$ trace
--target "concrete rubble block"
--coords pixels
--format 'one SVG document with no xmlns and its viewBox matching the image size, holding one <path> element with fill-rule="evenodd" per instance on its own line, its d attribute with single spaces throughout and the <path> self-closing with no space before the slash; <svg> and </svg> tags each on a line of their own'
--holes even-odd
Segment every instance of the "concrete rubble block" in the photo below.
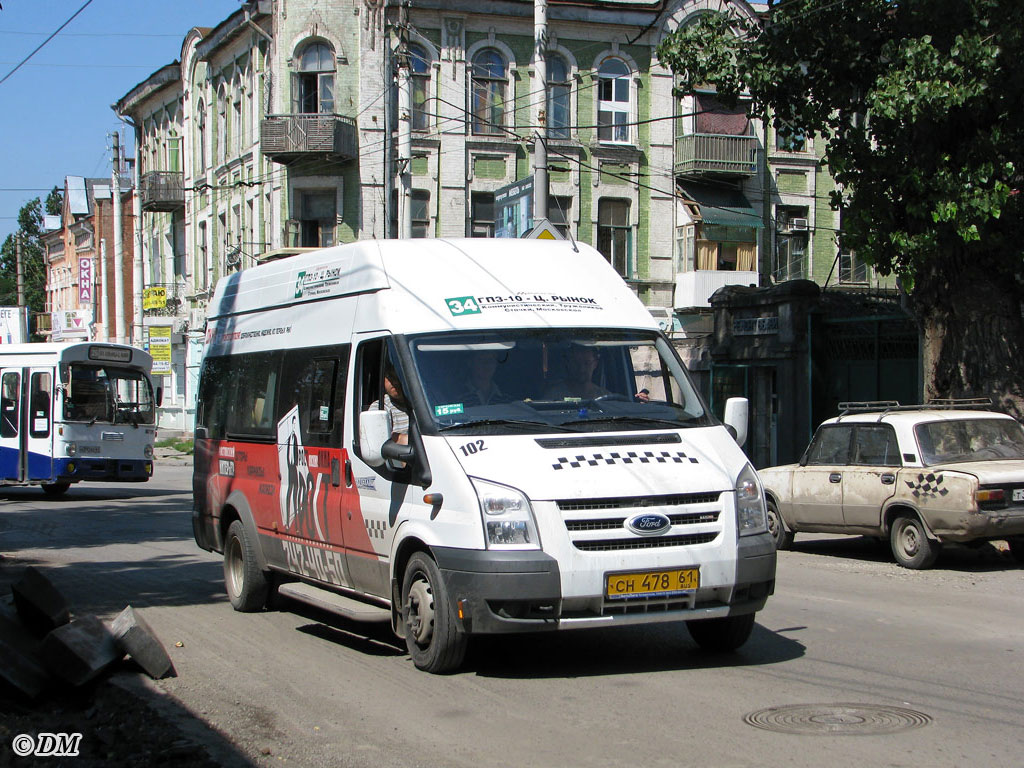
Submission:
<svg viewBox="0 0 1024 768">
<path fill-rule="evenodd" d="M 22 621 L 29 630 L 41 637 L 60 626 L 66 625 L 70 619 L 70 611 L 67 602 L 62 594 L 44 574 L 36 568 L 29 566 L 24 571 L 20 579 L 11 585 L 15 605 Z"/>
<path fill-rule="evenodd" d="M 4 607 L 0 607 L 0 678 L 29 698 L 36 699 L 50 683 L 51 677 L 41 660 L 39 653 L 39 642 L 21 623 L 15 614 Z"/>
<path fill-rule="evenodd" d="M 86 615 L 50 632 L 44 639 L 42 645 L 43 660 L 55 676 L 78 687 L 94 679 L 123 658 L 124 654 L 106 625 L 95 616 Z"/>
<path fill-rule="evenodd" d="M 174 667 L 164 647 L 146 621 L 129 605 L 118 615 L 112 624 L 111 631 L 120 648 L 142 667 L 144 671 L 155 680 L 174 673 Z"/>
</svg>

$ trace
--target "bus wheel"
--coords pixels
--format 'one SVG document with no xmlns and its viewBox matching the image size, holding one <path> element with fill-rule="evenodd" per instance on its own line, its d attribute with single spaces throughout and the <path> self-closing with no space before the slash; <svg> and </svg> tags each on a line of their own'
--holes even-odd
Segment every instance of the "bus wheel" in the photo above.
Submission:
<svg viewBox="0 0 1024 768">
<path fill-rule="evenodd" d="M 46 484 L 42 484 L 42 491 L 48 496 L 55 497 L 63 495 L 70 487 L 70 482 L 56 482 L 58 483 Z"/>
<path fill-rule="evenodd" d="M 458 630 L 441 575 L 434 560 L 423 552 L 417 552 L 409 559 L 403 579 L 401 617 L 404 623 L 407 648 L 416 667 L 431 673 L 443 673 L 455 670 L 463 662 L 468 642 L 467 636 Z"/>
<path fill-rule="evenodd" d="M 687 628 L 691 636 L 701 649 L 710 652 L 728 652 L 735 651 L 748 640 L 755 622 L 755 613 L 707 619 L 690 620 L 686 622 Z"/>
<path fill-rule="evenodd" d="M 224 573 L 226 590 L 234 610 L 245 612 L 259 611 L 265 606 L 269 587 L 267 576 L 259 567 L 255 552 L 255 545 L 240 520 L 234 520 L 228 529 L 224 550 Z"/>
</svg>

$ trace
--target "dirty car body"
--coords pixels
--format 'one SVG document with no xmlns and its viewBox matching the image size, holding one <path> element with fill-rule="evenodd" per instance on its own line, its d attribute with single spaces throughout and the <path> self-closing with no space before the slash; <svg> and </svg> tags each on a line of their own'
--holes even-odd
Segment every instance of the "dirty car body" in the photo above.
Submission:
<svg viewBox="0 0 1024 768">
<path fill-rule="evenodd" d="M 769 515 L 773 535 L 780 549 L 788 545 L 796 532 L 822 532 L 876 536 L 888 539 L 898 564 L 912 568 L 930 567 L 943 543 L 976 543 L 999 539 L 1008 541 L 1017 560 L 1024 554 L 1024 429 L 1012 417 L 984 408 L 910 406 L 862 404 L 822 423 L 799 463 L 760 470 L 770 508 Z"/>
</svg>

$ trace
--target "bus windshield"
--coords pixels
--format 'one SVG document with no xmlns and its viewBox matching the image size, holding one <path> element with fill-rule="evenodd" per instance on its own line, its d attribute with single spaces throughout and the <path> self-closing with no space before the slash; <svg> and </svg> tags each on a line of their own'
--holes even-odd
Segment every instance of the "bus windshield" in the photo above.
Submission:
<svg viewBox="0 0 1024 768">
<path fill-rule="evenodd" d="M 64 418 L 71 421 L 102 422 L 132 424 L 153 424 L 155 420 L 155 409 L 151 385 L 145 375 L 140 371 L 112 366 L 73 363 L 70 367 L 70 381 L 65 393 Z"/>
<path fill-rule="evenodd" d="M 707 411 L 684 368 L 666 340 L 654 331 L 582 328 L 578 329 L 517 329 L 423 335 L 411 339 L 410 348 L 433 427 L 439 432 L 500 434 L 587 431 L 608 431 L 705 426 L 716 423 Z"/>
</svg>

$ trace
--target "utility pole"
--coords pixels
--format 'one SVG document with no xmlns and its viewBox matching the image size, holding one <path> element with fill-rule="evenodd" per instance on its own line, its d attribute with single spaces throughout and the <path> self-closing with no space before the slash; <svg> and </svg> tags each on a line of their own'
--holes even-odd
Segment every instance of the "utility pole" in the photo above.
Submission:
<svg viewBox="0 0 1024 768">
<path fill-rule="evenodd" d="M 120 156 L 119 135 L 116 131 L 113 135 L 113 167 L 111 179 L 113 212 L 114 270 L 115 312 L 115 326 L 116 342 L 125 343 L 127 339 L 127 332 L 125 324 L 124 277 L 124 261 L 122 227 L 122 217 L 120 189 Z"/>
<path fill-rule="evenodd" d="M 398 165 L 400 184 L 398 192 L 399 237 L 408 238 L 412 236 L 411 187 L 411 110 L 412 103 L 411 88 L 409 38 L 408 1 L 403 0 L 399 13 L 397 65 L 398 105 Z"/>
<path fill-rule="evenodd" d="M 143 289 L 145 276 L 140 187 L 140 168 L 141 126 L 135 126 L 135 138 L 136 154 L 134 166 L 133 183 L 132 227 L 135 237 L 133 252 L 134 271 L 133 290 L 133 345 L 142 349 L 145 342 L 143 320 Z"/>
<path fill-rule="evenodd" d="M 94 295 L 101 292 L 102 299 L 98 313 L 94 314 L 94 320 L 97 324 L 97 332 L 95 340 L 100 341 L 110 340 L 107 330 L 109 304 L 106 293 L 108 284 L 107 275 L 106 242 L 106 238 L 100 238 L 100 281 L 99 291 L 94 290 Z M 102 339 L 100 336 L 100 330 L 102 330 Z"/>
<path fill-rule="evenodd" d="M 534 0 L 534 22 L 535 42 L 533 54 L 533 65 L 536 76 L 534 87 L 535 95 L 539 90 L 542 107 L 537 111 L 538 125 L 535 136 L 533 187 L 533 220 L 535 224 L 548 217 L 548 165 L 546 145 L 546 115 L 548 104 L 546 54 L 548 37 L 547 28 L 547 0 Z"/>
<path fill-rule="evenodd" d="M 20 343 L 28 342 L 27 315 L 27 307 L 25 302 L 24 289 L 24 274 L 21 245 L 22 245 L 23 232 L 18 232 L 15 237 L 16 265 L 16 280 L 17 300 L 19 316 L 19 321 Z"/>
</svg>

